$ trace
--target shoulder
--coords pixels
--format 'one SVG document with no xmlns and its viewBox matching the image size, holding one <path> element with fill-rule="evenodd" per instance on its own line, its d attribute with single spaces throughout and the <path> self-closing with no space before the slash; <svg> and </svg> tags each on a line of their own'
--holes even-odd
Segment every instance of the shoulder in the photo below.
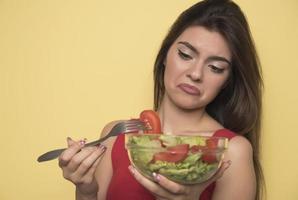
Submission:
<svg viewBox="0 0 298 200">
<path fill-rule="evenodd" d="M 103 137 L 106 136 L 113 127 L 118 123 L 123 121 L 125 120 L 114 120 L 116 121 L 112 121 L 105 125 L 101 132 L 101 136 L 99 137 Z"/>
<path fill-rule="evenodd" d="M 233 160 L 238 159 L 245 159 L 252 158 L 253 150 L 251 143 L 245 137 L 238 135 L 234 137 L 229 141 L 229 143 L 227 153 L 229 157 L 233 158 Z"/>
<path fill-rule="evenodd" d="M 228 199 L 253 199 L 256 191 L 256 181 L 253 160 L 253 149 L 250 143 L 245 137 L 237 135 L 230 140 L 227 151 L 225 154 L 225 161 L 230 160 L 232 165 L 226 170 L 221 178 L 217 180 L 217 184 L 216 190 L 214 194 L 214 199 L 221 199 L 219 200 Z M 239 191 L 236 194 L 235 191 Z"/>
</svg>

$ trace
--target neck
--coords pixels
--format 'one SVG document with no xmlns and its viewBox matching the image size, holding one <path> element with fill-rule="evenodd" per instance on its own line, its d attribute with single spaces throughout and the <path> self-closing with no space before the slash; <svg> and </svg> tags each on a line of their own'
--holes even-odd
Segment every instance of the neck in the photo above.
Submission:
<svg viewBox="0 0 298 200">
<path fill-rule="evenodd" d="M 166 97 L 165 96 L 158 111 L 161 120 L 163 132 L 168 133 L 166 132 L 170 132 L 174 134 L 177 133 L 189 133 L 201 131 L 206 131 L 205 126 L 202 125 L 206 124 L 203 122 L 208 118 L 208 114 L 205 112 L 205 108 L 202 108 L 190 110 L 184 109 L 177 106 Z"/>
</svg>

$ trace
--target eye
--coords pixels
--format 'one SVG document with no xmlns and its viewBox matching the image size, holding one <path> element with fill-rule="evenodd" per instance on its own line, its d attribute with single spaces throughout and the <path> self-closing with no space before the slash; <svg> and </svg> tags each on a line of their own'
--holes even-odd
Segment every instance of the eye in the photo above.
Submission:
<svg viewBox="0 0 298 200">
<path fill-rule="evenodd" d="M 184 60 L 191 60 L 192 58 L 189 54 L 185 53 L 179 49 L 178 50 L 178 55 Z"/>
<path fill-rule="evenodd" d="M 211 71 L 212 71 L 219 74 L 224 72 L 225 69 L 217 67 L 218 66 L 212 65 L 207 65 L 210 67 Z"/>
</svg>

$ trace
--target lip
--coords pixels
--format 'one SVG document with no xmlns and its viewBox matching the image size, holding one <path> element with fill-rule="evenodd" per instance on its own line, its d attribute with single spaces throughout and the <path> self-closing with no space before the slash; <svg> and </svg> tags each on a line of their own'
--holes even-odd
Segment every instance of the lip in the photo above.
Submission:
<svg viewBox="0 0 298 200">
<path fill-rule="evenodd" d="M 201 94 L 200 90 L 196 87 L 192 85 L 184 83 L 180 84 L 178 86 L 181 90 L 190 95 L 199 96 Z"/>
</svg>

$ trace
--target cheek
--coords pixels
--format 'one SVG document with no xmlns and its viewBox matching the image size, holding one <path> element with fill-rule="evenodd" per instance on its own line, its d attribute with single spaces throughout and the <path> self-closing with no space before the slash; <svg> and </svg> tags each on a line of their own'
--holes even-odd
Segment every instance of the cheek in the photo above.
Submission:
<svg viewBox="0 0 298 200">
<path fill-rule="evenodd" d="M 206 87 L 209 88 L 205 91 L 209 91 L 209 95 L 213 98 L 218 95 L 219 92 L 221 91 L 225 84 L 226 80 L 226 78 L 222 78 L 224 79 L 210 79 L 207 84 L 206 82 Z"/>
<path fill-rule="evenodd" d="M 171 85 L 172 83 L 173 85 L 173 73 L 171 69 L 167 66 L 166 66 L 164 74 L 164 80 L 165 88 L 168 90 Z"/>
<path fill-rule="evenodd" d="M 180 66 L 179 62 L 176 57 L 170 54 L 169 54 L 167 58 L 166 62 L 164 62 L 165 66 L 165 70 L 164 77 L 165 86 L 175 85 L 175 81 L 177 81 L 177 80 L 181 74 L 181 70 L 182 71 L 179 67 Z"/>
</svg>

